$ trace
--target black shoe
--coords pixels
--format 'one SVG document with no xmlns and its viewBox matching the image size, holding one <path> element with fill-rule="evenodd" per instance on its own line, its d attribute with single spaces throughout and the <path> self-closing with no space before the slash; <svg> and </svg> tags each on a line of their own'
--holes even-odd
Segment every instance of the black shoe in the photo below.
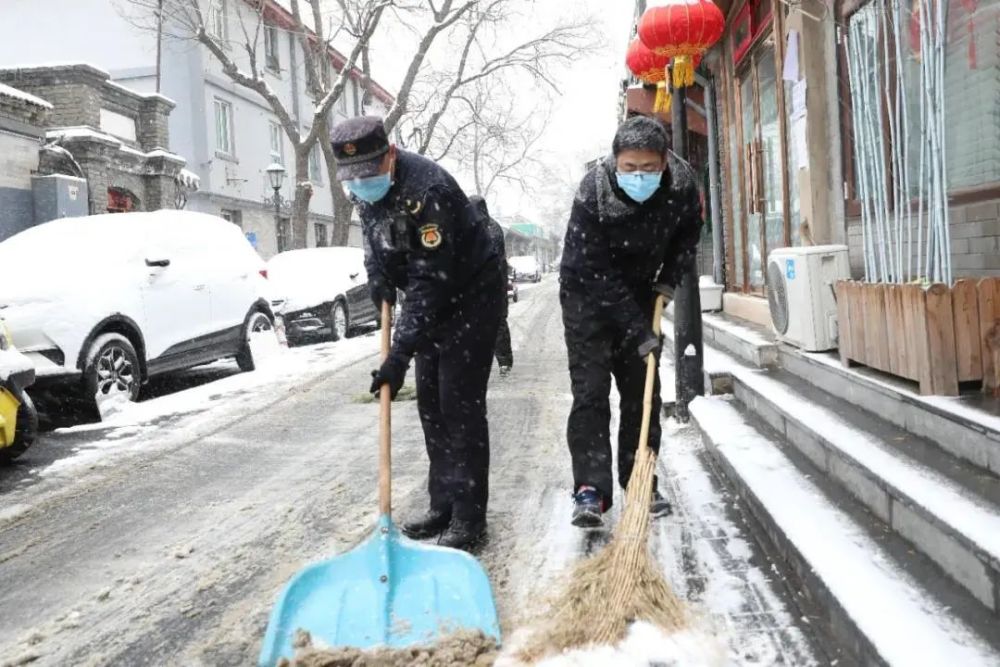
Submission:
<svg viewBox="0 0 1000 667">
<path fill-rule="evenodd" d="M 506 377 L 510 374 L 511 370 L 511 366 L 505 366 L 501 365 L 499 368 L 499 373 L 500 377 Z"/>
<path fill-rule="evenodd" d="M 601 495 L 595 488 L 588 486 L 581 486 L 574 496 L 575 505 L 571 522 L 575 526 L 585 528 L 598 528 L 603 526 L 604 501 Z"/>
<path fill-rule="evenodd" d="M 401 525 L 401 532 L 408 537 L 412 539 L 424 539 L 435 536 L 443 532 L 448 527 L 451 520 L 451 510 L 440 510 L 430 509 L 423 517 L 410 521 L 406 522 Z"/>
<path fill-rule="evenodd" d="M 672 504 L 662 496 L 658 490 L 653 490 L 653 498 L 650 505 L 650 513 L 652 518 L 659 518 L 672 514 Z"/>
<path fill-rule="evenodd" d="M 460 549 L 468 551 L 478 545 L 486 535 L 486 519 L 471 521 L 459 519 L 454 519 L 438 539 L 438 546 Z"/>
</svg>

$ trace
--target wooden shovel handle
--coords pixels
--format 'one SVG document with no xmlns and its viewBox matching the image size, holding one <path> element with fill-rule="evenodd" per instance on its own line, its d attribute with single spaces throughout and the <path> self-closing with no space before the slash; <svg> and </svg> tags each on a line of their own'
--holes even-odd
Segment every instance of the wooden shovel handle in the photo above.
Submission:
<svg viewBox="0 0 1000 667">
<path fill-rule="evenodd" d="M 652 409 L 652 400 L 657 369 L 656 357 L 654 353 L 650 353 L 647 357 L 647 368 L 643 400 L 643 409 L 638 448 L 648 447 L 648 440 Z M 661 332 L 661 323 L 665 300 L 663 295 L 657 295 L 655 302 L 652 328 L 655 335 L 659 337 Z"/>
<path fill-rule="evenodd" d="M 379 473 L 378 477 L 379 491 L 379 513 L 387 516 L 391 515 L 391 387 L 387 384 L 383 384 L 380 389 L 379 457 Z M 388 357 L 391 345 L 391 306 L 387 301 L 383 301 L 381 316 L 381 358 L 384 362 Z"/>
</svg>

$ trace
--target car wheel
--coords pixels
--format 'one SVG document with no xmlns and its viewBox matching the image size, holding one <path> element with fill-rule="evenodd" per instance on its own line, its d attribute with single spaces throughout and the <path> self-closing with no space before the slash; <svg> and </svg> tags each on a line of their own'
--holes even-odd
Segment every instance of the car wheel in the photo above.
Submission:
<svg viewBox="0 0 1000 667">
<path fill-rule="evenodd" d="M 250 339 L 253 334 L 268 331 L 273 331 L 274 327 L 272 319 L 266 313 L 256 310 L 251 312 L 247 319 L 244 329 L 240 351 L 236 355 L 237 364 L 241 371 L 248 372 L 255 370 L 255 366 L 250 345 Z"/>
<path fill-rule="evenodd" d="M 348 337 L 349 329 L 349 321 L 348 312 L 346 306 L 342 300 L 338 299 L 331 307 L 330 316 L 331 341 L 336 342 Z"/>
<path fill-rule="evenodd" d="M 138 356 L 132 343 L 124 336 L 114 333 L 99 335 L 90 346 L 84 371 L 84 380 L 88 398 L 94 400 L 116 393 L 124 394 L 132 403 L 138 399 L 141 383 L 141 369 Z"/>
<path fill-rule="evenodd" d="M 25 452 L 34 443 L 38 429 L 38 416 L 36 408 L 27 393 L 14 386 L 8 386 L 8 390 L 20 404 L 17 412 L 14 439 L 9 447 L 0 448 L 0 465 L 10 463 Z"/>
</svg>

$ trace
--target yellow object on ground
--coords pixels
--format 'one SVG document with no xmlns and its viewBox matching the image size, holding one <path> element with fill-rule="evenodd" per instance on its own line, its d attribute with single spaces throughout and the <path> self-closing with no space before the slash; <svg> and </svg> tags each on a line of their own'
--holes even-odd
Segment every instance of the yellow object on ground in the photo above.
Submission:
<svg viewBox="0 0 1000 667">
<path fill-rule="evenodd" d="M 14 443 L 16 428 L 17 414 L 20 407 L 20 403 L 14 396 L 14 395 L 4 388 L 0 387 L 0 447 L 8 447 Z"/>
</svg>

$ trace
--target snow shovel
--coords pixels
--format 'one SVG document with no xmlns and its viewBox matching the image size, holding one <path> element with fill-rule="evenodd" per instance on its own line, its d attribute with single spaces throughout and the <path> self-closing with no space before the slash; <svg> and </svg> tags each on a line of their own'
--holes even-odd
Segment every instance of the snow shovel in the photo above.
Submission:
<svg viewBox="0 0 1000 667">
<path fill-rule="evenodd" d="M 479 561 L 462 551 L 418 543 L 401 536 L 391 518 L 390 388 L 384 384 L 380 392 L 379 519 L 373 531 L 364 541 L 347 553 L 306 567 L 295 575 L 286 586 L 271 614 L 258 663 L 262 667 L 272 667 L 282 658 L 293 658 L 295 636 L 300 629 L 309 632 L 314 647 L 396 648 L 429 643 L 458 630 L 479 630 L 500 642 L 500 630 L 490 582 Z M 391 317 L 389 305 L 383 303 L 381 338 L 383 360 L 389 354 Z"/>
</svg>

